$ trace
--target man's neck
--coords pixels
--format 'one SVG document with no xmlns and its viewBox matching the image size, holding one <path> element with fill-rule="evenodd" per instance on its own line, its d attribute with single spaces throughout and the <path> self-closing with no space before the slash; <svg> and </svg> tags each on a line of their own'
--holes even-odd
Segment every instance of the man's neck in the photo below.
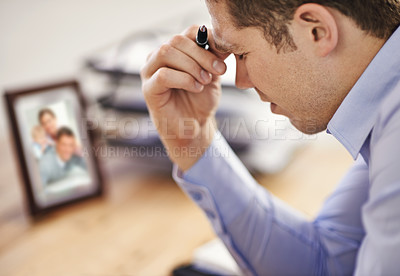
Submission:
<svg viewBox="0 0 400 276">
<path fill-rule="evenodd" d="M 388 39 L 381 39 L 373 36 L 363 31 L 350 19 L 341 14 L 336 16 L 344 17 L 338 21 L 338 26 L 341 36 L 337 51 L 340 55 L 339 63 L 336 65 L 339 72 L 339 79 L 343 81 L 340 84 L 345 97 L 364 72 L 370 63 L 386 42 Z"/>
<path fill-rule="evenodd" d="M 64 167 L 66 165 L 67 161 L 64 161 L 59 155 L 57 151 L 56 152 L 56 160 L 58 164 L 62 167 Z"/>
</svg>

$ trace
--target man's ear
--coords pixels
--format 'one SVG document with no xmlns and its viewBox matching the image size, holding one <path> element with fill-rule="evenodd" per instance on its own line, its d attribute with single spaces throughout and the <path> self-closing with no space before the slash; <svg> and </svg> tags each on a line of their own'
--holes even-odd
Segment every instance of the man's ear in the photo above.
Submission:
<svg viewBox="0 0 400 276">
<path fill-rule="evenodd" d="M 293 21 L 298 24 L 301 29 L 303 30 L 306 37 L 313 46 L 317 55 L 323 57 L 327 56 L 330 53 L 336 48 L 338 41 L 338 29 L 335 17 L 332 14 L 327 8 L 321 5 L 310 3 L 304 4 L 297 8 L 294 15 Z"/>
</svg>

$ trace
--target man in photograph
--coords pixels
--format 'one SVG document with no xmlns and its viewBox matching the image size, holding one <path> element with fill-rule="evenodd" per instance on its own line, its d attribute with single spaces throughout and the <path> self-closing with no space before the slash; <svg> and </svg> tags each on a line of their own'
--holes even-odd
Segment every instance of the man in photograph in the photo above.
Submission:
<svg viewBox="0 0 400 276">
<path fill-rule="evenodd" d="M 143 92 L 152 118 L 175 166 L 173 174 L 178 184 L 202 209 L 245 275 L 399 275 L 400 269 L 400 53 L 400 0 L 334 0 L 314 1 L 292 0 L 205 0 L 214 26 L 209 38 L 210 51 L 196 45 L 196 34 L 199 28 L 195 26 L 174 37 L 151 54 L 141 72 Z M 259 185 L 236 156 L 215 126 L 215 116 L 222 89 L 218 78 L 227 70 L 224 60 L 230 53 L 236 56 L 236 87 L 243 89 L 255 89 L 263 102 L 270 102 L 271 112 L 286 116 L 297 129 L 310 135 L 326 130 L 342 143 L 355 160 L 353 166 L 328 199 L 315 219 L 310 221 Z"/>
<path fill-rule="evenodd" d="M 55 182 L 71 175 L 71 174 L 76 168 L 86 170 L 86 165 L 84 160 L 82 157 L 75 154 L 76 150 L 76 140 L 75 136 L 73 132 L 70 128 L 66 127 L 61 127 L 57 132 L 55 139 L 55 146 L 45 151 L 39 163 L 40 169 L 40 174 L 42 179 L 43 185 L 47 185 Z"/>
</svg>

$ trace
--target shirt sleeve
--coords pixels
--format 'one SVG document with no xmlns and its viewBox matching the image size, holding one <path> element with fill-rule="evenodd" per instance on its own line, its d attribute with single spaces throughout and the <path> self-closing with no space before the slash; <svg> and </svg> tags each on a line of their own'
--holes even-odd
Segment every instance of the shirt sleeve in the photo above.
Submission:
<svg viewBox="0 0 400 276">
<path fill-rule="evenodd" d="M 387 104 L 385 109 L 379 116 L 377 125 L 373 131 L 371 141 L 371 148 L 370 175 L 371 183 L 369 199 L 363 208 L 362 216 L 365 226 L 366 236 L 361 247 L 357 262 L 357 269 L 355 275 L 399 275 L 400 269 L 400 262 L 399 262 L 400 250 L 400 148 L 399 144 L 400 140 L 400 106 L 399 101 L 394 101 L 391 99 L 392 103 Z"/>
<path fill-rule="evenodd" d="M 38 144 L 34 143 L 33 146 L 33 153 L 37 161 L 38 160 L 41 158 L 42 154 L 42 152 L 40 144 Z"/>
<path fill-rule="evenodd" d="M 42 183 L 43 187 L 45 187 L 48 183 L 48 170 L 47 161 L 47 156 L 43 156 L 39 162 L 39 166 L 40 176 Z"/>
<path fill-rule="evenodd" d="M 354 272 L 356 255 L 364 235 L 361 219 L 361 207 L 368 198 L 368 169 L 363 159 L 359 158 L 354 166 L 339 185 L 335 193 L 327 200 L 318 217 L 313 221 L 308 221 L 299 213 L 272 195 L 255 181 L 218 132 L 212 143 L 200 160 L 190 169 L 183 174 L 175 165 L 173 175 L 177 183 L 186 193 L 206 214 L 216 233 L 225 244 L 245 275 L 348 275 Z"/>
</svg>

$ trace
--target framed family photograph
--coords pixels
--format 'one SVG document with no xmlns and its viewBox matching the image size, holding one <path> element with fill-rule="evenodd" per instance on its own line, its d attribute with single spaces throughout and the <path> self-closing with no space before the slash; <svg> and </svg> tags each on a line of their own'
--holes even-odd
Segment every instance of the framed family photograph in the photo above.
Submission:
<svg viewBox="0 0 400 276">
<path fill-rule="evenodd" d="M 103 191 L 102 179 L 97 158 L 92 153 L 93 134 L 88 131 L 85 116 L 85 104 L 78 84 L 75 80 L 45 86 L 5 91 L 5 97 L 13 142 L 23 182 L 30 214 L 36 216 L 66 204 L 87 198 L 101 195 Z"/>
</svg>

